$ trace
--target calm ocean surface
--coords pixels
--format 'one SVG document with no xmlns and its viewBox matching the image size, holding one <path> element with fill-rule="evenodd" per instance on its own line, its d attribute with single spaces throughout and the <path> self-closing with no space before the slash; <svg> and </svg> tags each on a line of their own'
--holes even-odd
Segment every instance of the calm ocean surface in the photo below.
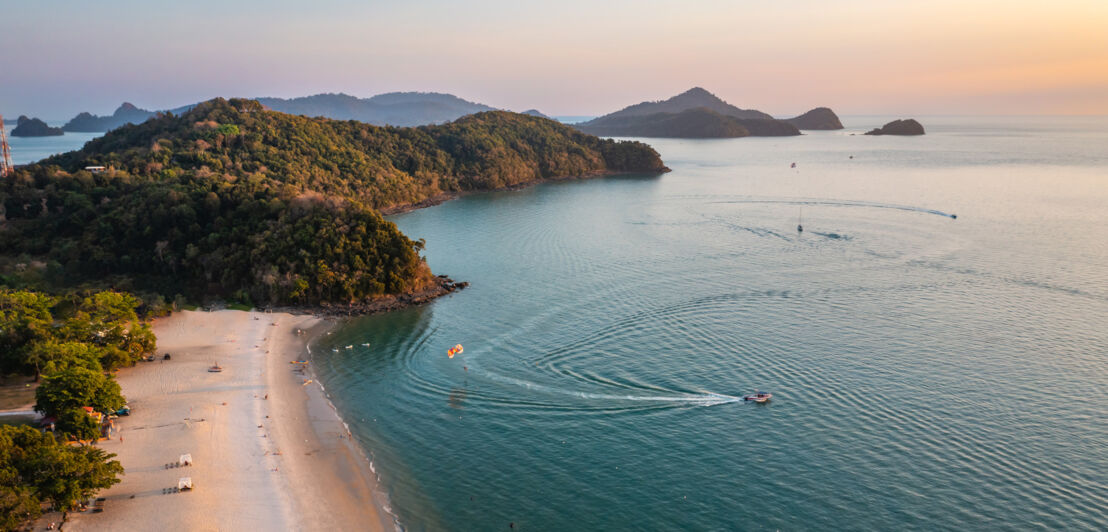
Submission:
<svg viewBox="0 0 1108 532">
<path fill-rule="evenodd" d="M 427 306 L 353 321 L 315 344 L 316 370 L 355 434 L 369 450 L 401 523 L 409 530 L 544 530 L 872 530 L 877 529 L 1108 530 L 1108 118 L 927 118 L 928 135 L 916 138 L 849 136 L 885 122 L 887 117 L 847 117 L 847 132 L 812 132 L 802 137 L 695 141 L 650 139 L 673 173 L 548 184 L 516 192 L 476 195 L 392 218 L 411 238 L 425 238 L 431 268 L 472 286 Z M 760 388 L 775 394 L 770 405 L 746 405 L 735 398 Z M 461 342 L 465 353 L 449 360 L 444 351 Z"/>
<path fill-rule="evenodd" d="M 103 133 L 66 133 L 60 136 L 38 137 L 15 137 L 11 136 L 11 130 L 15 128 L 15 124 L 5 124 L 4 126 L 10 146 L 13 164 L 18 165 L 29 164 L 53 155 L 80 149 L 90 140 L 103 135 Z M 62 121 L 51 121 L 47 124 L 56 127 L 61 127 L 66 122 Z"/>
</svg>

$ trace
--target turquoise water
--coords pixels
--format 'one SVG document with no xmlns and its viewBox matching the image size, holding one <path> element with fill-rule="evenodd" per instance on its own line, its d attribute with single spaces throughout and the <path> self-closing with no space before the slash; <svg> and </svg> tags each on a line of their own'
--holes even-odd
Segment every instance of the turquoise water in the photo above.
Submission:
<svg viewBox="0 0 1108 532">
<path fill-rule="evenodd" d="M 1108 524 L 1108 120 L 1065 118 L 930 118 L 925 138 L 850 136 L 886 120 L 860 117 L 848 121 L 857 131 L 812 133 L 802 137 L 697 141 L 651 139 L 673 173 L 556 183 L 513 192 L 476 195 L 392 218 L 406 234 L 425 239 L 432 269 L 473 285 L 424 307 L 359 319 L 317 342 L 316 370 L 355 434 L 369 450 L 402 525 L 414 530 L 575 530 L 791 530 L 1004 529 L 1105 530 Z M 755 406 L 735 399 L 758 388 L 775 394 L 771 405 Z M 451 360 L 444 351 L 459 342 L 466 350 Z"/>
</svg>

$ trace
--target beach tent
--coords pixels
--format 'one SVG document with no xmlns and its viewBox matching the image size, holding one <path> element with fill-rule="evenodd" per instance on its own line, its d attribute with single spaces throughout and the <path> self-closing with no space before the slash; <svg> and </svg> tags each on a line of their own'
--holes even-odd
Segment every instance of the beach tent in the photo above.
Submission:
<svg viewBox="0 0 1108 532">
<path fill-rule="evenodd" d="M 194 487 L 191 478 L 192 477 L 181 477 L 178 482 L 178 489 L 183 491 L 186 490 L 190 490 Z"/>
<path fill-rule="evenodd" d="M 179 456 L 178 466 L 188 466 L 192 465 L 193 461 L 191 455 L 192 454 L 183 454 Z"/>
</svg>

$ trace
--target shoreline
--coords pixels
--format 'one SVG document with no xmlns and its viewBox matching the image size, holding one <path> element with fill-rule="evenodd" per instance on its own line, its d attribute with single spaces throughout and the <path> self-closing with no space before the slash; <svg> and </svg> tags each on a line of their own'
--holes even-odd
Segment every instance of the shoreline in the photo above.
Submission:
<svg viewBox="0 0 1108 532">
<path fill-rule="evenodd" d="M 96 446 L 117 455 L 125 470 L 120 483 L 98 494 L 105 499 L 103 513 L 71 512 L 65 525 L 67 530 L 257 529 L 268 530 L 396 530 L 396 523 L 388 509 L 365 450 L 349 436 L 348 429 L 310 370 L 289 362 L 306 359 L 309 342 L 334 322 L 316 316 L 225 310 L 213 312 L 183 311 L 155 321 L 159 359 L 120 371 L 118 378 L 133 414 L 116 420 L 117 433 Z M 176 492 L 179 478 L 191 477 L 193 490 Z M 179 457 L 191 453 L 192 465 L 177 466 Z M 213 362 L 222 367 L 221 373 L 208 371 Z M 163 360 L 161 354 L 169 352 L 172 360 Z"/>
<path fill-rule="evenodd" d="M 663 174 L 672 171 L 669 167 L 656 171 L 639 170 L 635 171 L 619 170 L 621 171 L 606 170 L 577 175 L 546 178 L 541 178 L 512 185 L 485 190 L 472 190 L 442 193 L 427 198 L 415 203 L 384 207 L 376 210 L 384 216 L 402 214 L 428 207 L 436 206 L 449 201 L 470 195 L 494 192 L 516 191 L 546 183 L 591 179 L 623 175 L 644 174 Z"/>
</svg>

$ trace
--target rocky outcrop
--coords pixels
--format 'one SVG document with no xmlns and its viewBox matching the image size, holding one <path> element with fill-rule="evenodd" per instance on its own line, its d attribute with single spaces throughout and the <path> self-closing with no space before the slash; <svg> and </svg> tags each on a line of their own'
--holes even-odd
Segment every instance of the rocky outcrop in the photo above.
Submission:
<svg viewBox="0 0 1108 532">
<path fill-rule="evenodd" d="M 15 137 L 32 137 L 59 136 L 64 134 L 64 131 L 60 128 L 50 126 L 38 118 L 29 118 L 25 116 L 20 116 L 17 121 L 17 126 L 11 131 L 11 135 Z"/>
<path fill-rule="evenodd" d="M 830 109 L 826 107 L 818 107 L 794 118 L 784 119 L 783 121 L 793 125 L 800 130 L 842 130 L 843 126 L 838 116 Z"/>
<path fill-rule="evenodd" d="M 924 135 L 925 131 L 922 125 L 917 121 L 913 119 L 905 119 L 903 120 L 895 120 L 886 124 L 880 128 L 877 128 L 865 133 L 865 135 L 900 135 L 905 136 L 920 135 Z"/>
</svg>

